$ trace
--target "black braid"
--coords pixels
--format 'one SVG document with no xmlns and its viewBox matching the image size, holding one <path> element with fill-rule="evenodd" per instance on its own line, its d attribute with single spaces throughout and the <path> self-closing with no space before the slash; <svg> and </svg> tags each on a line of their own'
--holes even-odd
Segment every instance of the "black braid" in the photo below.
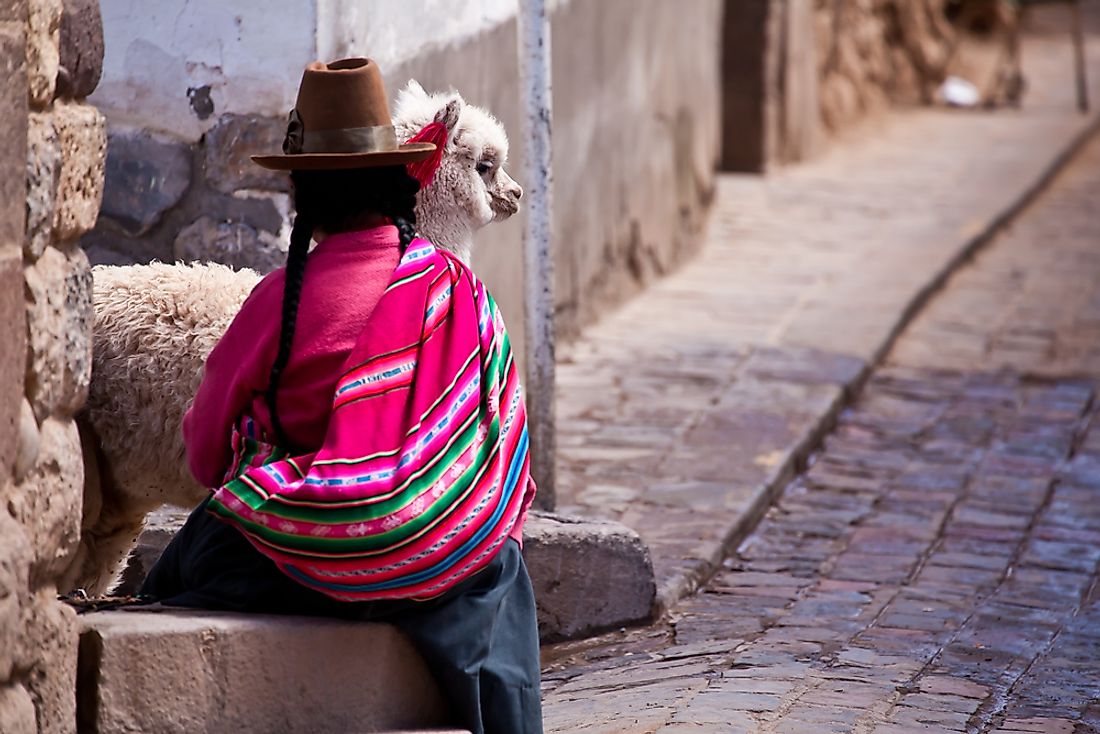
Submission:
<svg viewBox="0 0 1100 734">
<path fill-rule="evenodd" d="M 280 445 L 285 447 L 290 445 L 282 427 L 277 410 L 277 390 L 282 373 L 289 361 L 295 330 L 308 250 L 314 228 L 305 216 L 297 213 L 292 230 L 286 270 L 278 351 L 270 372 L 269 383 L 265 394 L 265 398 L 271 417 L 272 425 Z"/>
<path fill-rule="evenodd" d="M 410 212 L 411 216 L 407 214 L 404 216 L 397 214 L 389 216 L 398 230 L 402 251 L 406 250 L 416 236 L 415 225 L 415 215 Z"/>
<path fill-rule="evenodd" d="M 315 229 L 319 228 L 330 234 L 364 228 L 371 219 L 381 215 L 390 218 L 398 229 L 402 250 L 406 249 L 415 237 L 415 205 L 419 184 L 402 165 L 376 168 L 323 171 L 295 171 L 290 175 L 293 183 L 296 215 L 291 234 L 286 271 L 278 351 L 271 370 L 265 398 L 271 417 L 272 426 L 281 447 L 292 448 L 277 413 L 277 395 L 280 379 L 289 361 L 291 353 L 309 246 Z"/>
</svg>

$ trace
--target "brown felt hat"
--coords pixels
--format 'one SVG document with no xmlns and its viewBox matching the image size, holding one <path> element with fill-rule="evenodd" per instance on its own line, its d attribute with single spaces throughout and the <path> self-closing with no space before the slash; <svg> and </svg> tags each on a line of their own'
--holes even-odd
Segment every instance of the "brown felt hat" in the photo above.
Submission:
<svg viewBox="0 0 1100 734">
<path fill-rule="evenodd" d="M 295 107 L 291 112 L 282 155 L 251 156 L 254 162 L 265 168 L 277 170 L 310 170 L 363 168 L 406 164 L 427 159 L 436 148 L 432 143 L 398 144 L 389 111 L 384 84 L 376 63 L 367 58 L 348 58 L 329 63 L 313 62 L 304 70 Z"/>
</svg>

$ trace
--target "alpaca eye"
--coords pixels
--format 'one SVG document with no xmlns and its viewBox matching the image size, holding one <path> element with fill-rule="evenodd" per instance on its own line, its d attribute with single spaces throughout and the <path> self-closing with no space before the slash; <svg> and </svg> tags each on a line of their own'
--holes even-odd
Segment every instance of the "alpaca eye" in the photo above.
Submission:
<svg viewBox="0 0 1100 734">
<path fill-rule="evenodd" d="M 491 163 L 485 161 L 481 161 L 476 164 L 475 169 L 479 174 L 483 175 L 489 172 L 492 167 Z"/>
</svg>

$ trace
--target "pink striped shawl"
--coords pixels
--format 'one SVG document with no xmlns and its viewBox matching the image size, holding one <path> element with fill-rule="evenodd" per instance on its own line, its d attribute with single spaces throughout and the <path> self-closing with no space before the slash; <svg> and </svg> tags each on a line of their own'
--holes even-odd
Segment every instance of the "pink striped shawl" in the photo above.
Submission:
<svg viewBox="0 0 1100 734">
<path fill-rule="evenodd" d="M 409 246 L 351 354 L 333 399 L 333 410 L 323 445 L 314 455 L 293 456 L 262 442 L 245 420 L 234 438 L 236 461 L 227 484 L 217 489 L 208 509 L 240 529 L 256 547 L 295 580 L 335 598 L 352 601 L 401 598 L 429 598 L 441 594 L 487 565 L 504 543 L 522 511 L 529 478 L 528 443 L 524 402 L 508 337 L 496 302 L 462 262 L 421 239 Z"/>
</svg>

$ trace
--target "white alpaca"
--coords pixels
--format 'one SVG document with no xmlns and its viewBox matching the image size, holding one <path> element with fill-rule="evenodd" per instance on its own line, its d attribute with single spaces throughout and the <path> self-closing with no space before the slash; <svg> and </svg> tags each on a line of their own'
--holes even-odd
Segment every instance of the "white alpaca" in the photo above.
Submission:
<svg viewBox="0 0 1100 734">
<path fill-rule="evenodd" d="M 86 410 L 78 417 L 86 461 L 85 503 L 81 544 L 61 587 L 104 593 L 115 577 L 117 568 L 138 535 L 146 513 L 165 503 L 191 508 L 209 491 L 196 483 L 187 469 L 181 431 L 182 419 L 200 383 L 204 361 L 261 275 L 251 270 L 236 271 L 219 264 L 173 265 L 155 263 L 137 266 L 99 266 L 94 269 L 93 371 Z M 458 94 L 428 94 L 413 80 L 398 96 L 394 121 L 398 139 L 407 139 L 432 121 L 444 122 L 449 134 L 433 183 L 419 194 L 416 209 L 419 231 L 431 241 L 469 261 L 474 231 L 517 213 L 522 189 L 504 170 L 509 144 L 502 125 L 486 111 L 466 104 Z"/>
</svg>

